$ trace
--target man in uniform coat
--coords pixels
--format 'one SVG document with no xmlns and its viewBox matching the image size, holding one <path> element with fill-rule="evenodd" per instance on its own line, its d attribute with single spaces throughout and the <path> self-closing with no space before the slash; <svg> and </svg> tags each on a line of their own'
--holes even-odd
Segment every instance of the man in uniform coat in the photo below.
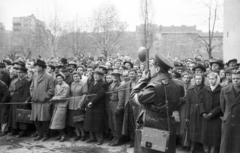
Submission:
<svg viewBox="0 0 240 153">
<path fill-rule="evenodd" d="M 0 80 L 0 120 L 1 130 L 2 134 L 1 132 L 0 136 L 3 136 L 7 134 L 7 130 L 6 132 L 7 128 L 5 127 L 7 127 L 8 117 L 8 106 L 1 103 L 6 103 L 9 99 L 10 93 L 7 86 L 4 82 Z"/>
<path fill-rule="evenodd" d="M 239 153 L 240 151 L 240 144 L 239 146 L 240 138 L 240 124 L 239 120 L 240 112 L 240 70 L 236 70 L 232 72 L 232 85 L 226 86 L 226 87 L 222 89 L 220 96 L 220 105 L 224 115 L 222 119 L 222 133 L 220 149 L 220 153 Z"/>
<path fill-rule="evenodd" d="M 18 108 L 21 109 L 26 109 L 30 110 L 31 109 L 31 105 L 29 104 L 20 104 L 26 102 L 31 99 L 30 94 L 30 89 L 31 81 L 27 80 L 27 77 L 26 77 L 28 69 L 23 67 L 20 67 L 18 70 L 18 78 L 16 82 L 15 83 L 15 89 L 14 89 L 11 101 L 14 103 L 19 103 L 19 105 L 15 104 L 11 105 L 10 108 L 9 118 L 8 125 L 10 129 L 11 127 L 11 131 L 10 135 L 14 135 L 18 133 L 19 131 L 19 135 L 16 137 L 21 137 L 26 135 L 29 125 L 26 123 L 20 123 L 16 122 L 16 111 Z"/>
<path fill-rule="evenodd" d="M 32 110 L 31 117 L 30 119 L 35 122 L 34 123 L 38 132 L 38 136 L 34 139 L 35 141 L 40 140 L 45 141 L 48 139 L 49 135 L 49 126 L 51 118 L 50 106 L 49 101 L 52 97 L 54 93 L 54 81 L 53 76 L 45 71 L 46 67 L 47 67 L 45 62 L 41 60 L 37 60 L 37 61 L 34 65 L 36 69 L 37 73 L 34 75 L 32 83 L 30 88 L 30 92 L 32 97 L 32 102 L 34 102 L 32 105 Z"/>
<path fill-rule="evenodd" d="M 103 133 L 105 129 L 105 124 L 104 120 L 106 109 L 106 97 L 107 85 L 103 80 L 104 73 L 101 70 L 97 69 L 94 72 L 94 82 L 91 82 L 89 87 L 88 88 L 88 95 L 92 95 L 93 96 L 88 96 L 86 100 L 87 105 L 86 107 L 86 111 L 84 123 L 84 128 L 85 130 L 90 132 L 90 139 L 86 142 L 89 143 L 98 141 L 98 145 L 101 145 L 103 142 Z"/>
<path fill-rule="evenodd" d="M 142 105 L 145 115 L 140 115 L 139 122 L 141 118 L 142 123 L 143 122 L 142 126 L 141 123 L 138 128 L 147 127 L 153 128 L 157 129 L 170 131 L 170 136 L 168 146 L 166 153 L 175 153 L 176 149 L 176 134 L 175 123 L 174 118 L 171 117 L 174 110 L 176 110 L 179 104 L 180 98 L 184 96 L 184 90 L 182 86 L 178 84 L 173 80 L 168 72 L 169 68 L 173 68 L 173 64 L 165 57 L 159 53 L 156 52 L 154 62 L 150 64 L 150 75 L 145 73 L 144 73 L 142 78 L 138 82 L 134 88 L 133 86 L 133 90 L 130 96 L 130 103 L 135 106 Z M 135 138 L 134 153 L 157 153 L 162 152 L 151 149 L 153 148 L 141 147 L 141 139 L 142 135 L 141 134 L 140 139 L 137 133 Z M 168 110 L 167 112 L 166 101 L 168 101 Z M 159 143 L 158 141 L 154 143 Z M 142 117 L 145 116 L 145 118 Z"/>
</svg>

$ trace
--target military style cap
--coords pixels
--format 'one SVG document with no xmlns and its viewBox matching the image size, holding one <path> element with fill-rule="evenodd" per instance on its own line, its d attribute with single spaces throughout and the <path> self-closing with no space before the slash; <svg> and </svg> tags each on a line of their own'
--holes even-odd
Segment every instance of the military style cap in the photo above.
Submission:
<svg viewBox="0 0 240 153">
<path fill-rule="evenodd" d="M 162 69 L 167 72 L 168 70 L 174 67 L 173 63 L 167 58 L 162 54 L 160 53 L 155 53 L 155 56 L 154 61 L 155 65 L 157 65 Z"/>
</svg>

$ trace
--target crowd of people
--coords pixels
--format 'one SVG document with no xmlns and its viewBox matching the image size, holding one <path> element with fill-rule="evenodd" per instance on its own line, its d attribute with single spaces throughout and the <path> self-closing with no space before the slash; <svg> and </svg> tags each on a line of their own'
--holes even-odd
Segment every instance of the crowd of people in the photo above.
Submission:
<svg viewBox="0 0 240 153">
<path fill-rule="evenodd" d="M 200 57 L 181 60 L 170 60 L 156 54 L 155 58 L 150 58 L 149 62 L 150 72 L 145 71 L 146 65 L 138 60 L 134 60 L 128 56 L 107 57 L 107 59 L 99 58 L 95 60 L 91 57 L 82 57 L 78 59 L 54 58 L 43 60 L 40 56 L 37 60 L 20 58 L 15 61 L 5 58 L 0 64 L 0 113 L 1 137 L 8 136 L 24 137 L 32 135 L 34 141 L 45 141 L 52 139 L 62 142 L 72 139 L 76 141 L 84 141 L 101 145 L 105 142 L 109 142 L 109 146 L 117 146 L 128 143 L 130 147 L 135 147 L 135 152 L 138 152 L 137 136 L 135 131 L 138 127 L 137 119 L 142 110 L 149 110 L 150 115 L 166 119 L 166 111 L 162 111 L 166 106 L 166 98 L 169 102 L 169 113 L 171 120 L 170 127 L 170 146 L 168 152 L 175 152 L 176 145 L 181 150 L 188 150 L 193 153 L 200 144 L 206 153 L 240 153 L 239 139 L 240 125 L 238 121 L 240 98 L 240 65 L 235 58 L 225 63 L 220 60 L 204 60 Z M 162 128 L 161 124 L 166 124 L 166 120 L 159 122 L 153 123 L 145 123 L 152 127 Z M 158 84 L 166 84 L 166 91 L 162 87 Z M 141 147 L 142 151 L 148 152 Z"/>
</svg>

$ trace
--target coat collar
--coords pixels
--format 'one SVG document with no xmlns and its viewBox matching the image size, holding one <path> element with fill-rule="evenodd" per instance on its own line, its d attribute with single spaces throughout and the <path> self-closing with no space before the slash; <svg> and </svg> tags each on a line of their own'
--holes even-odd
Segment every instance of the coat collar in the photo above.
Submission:
<svg viewBox="0 0 240 153">
<path fill-rule="evenodd" d="M 210 87 L 211 86 L 206 86 L 206 89 L 211 92 L 215 93 L 216 92 L 221 91 L 222 87 L 219 85 L 212 91 Z"/>
</svg>

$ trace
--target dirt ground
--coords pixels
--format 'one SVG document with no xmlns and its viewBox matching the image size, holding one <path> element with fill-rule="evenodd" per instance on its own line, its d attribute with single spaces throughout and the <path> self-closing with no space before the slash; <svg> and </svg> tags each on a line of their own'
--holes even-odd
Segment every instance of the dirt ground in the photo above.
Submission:
<svg viewBox="0 0 240 153">
<path fill-rule="evenodd" d="M 131 147 L 130 149 L 125 145 L 120 146 L 116 147 L 109 147 L 107 142 L 100 146 L 98 146 L 94 143 L 88 144 L 84 142 L 78 141 L 77 142 L 70 140 L 62 143 L 52 140 L 51 139 L 45 142 L 37 141 L 33 141 L 31 137 L 19 138 L 7 136 L 6 136 L 0 138 L 0 153 L 133 153 L 133 149 Z"/>
<path fill-rule="evenodd" d="M 108 144 L 110 142 L 105 142 L 103 145 L 99 146 L 96 145 L 96 143 L 87 144 L 87 143 L 79 141 L 76 142 L 72 140 L 69 140 L 65 142 L 60 142 L 52 140 L 55 138 L 49 140 L 45 142 L 39 141 L 33 141 L 33 138 L 29 137 L 19 138 L 14 137 L 16 136 L 3 136 L 5 137 L 0 137 L 0 153 L 133 153 L 133 148 L 127 148 L 127 145 L 124 145 L 116 147 L 109 147 Z M 202 149 L 198 148 L 198 149 L 197 153 L 203 153 Z M 183 151 L 176 151 L 176 153 L 187 153 L 189 152 Z"/>
</svg>

